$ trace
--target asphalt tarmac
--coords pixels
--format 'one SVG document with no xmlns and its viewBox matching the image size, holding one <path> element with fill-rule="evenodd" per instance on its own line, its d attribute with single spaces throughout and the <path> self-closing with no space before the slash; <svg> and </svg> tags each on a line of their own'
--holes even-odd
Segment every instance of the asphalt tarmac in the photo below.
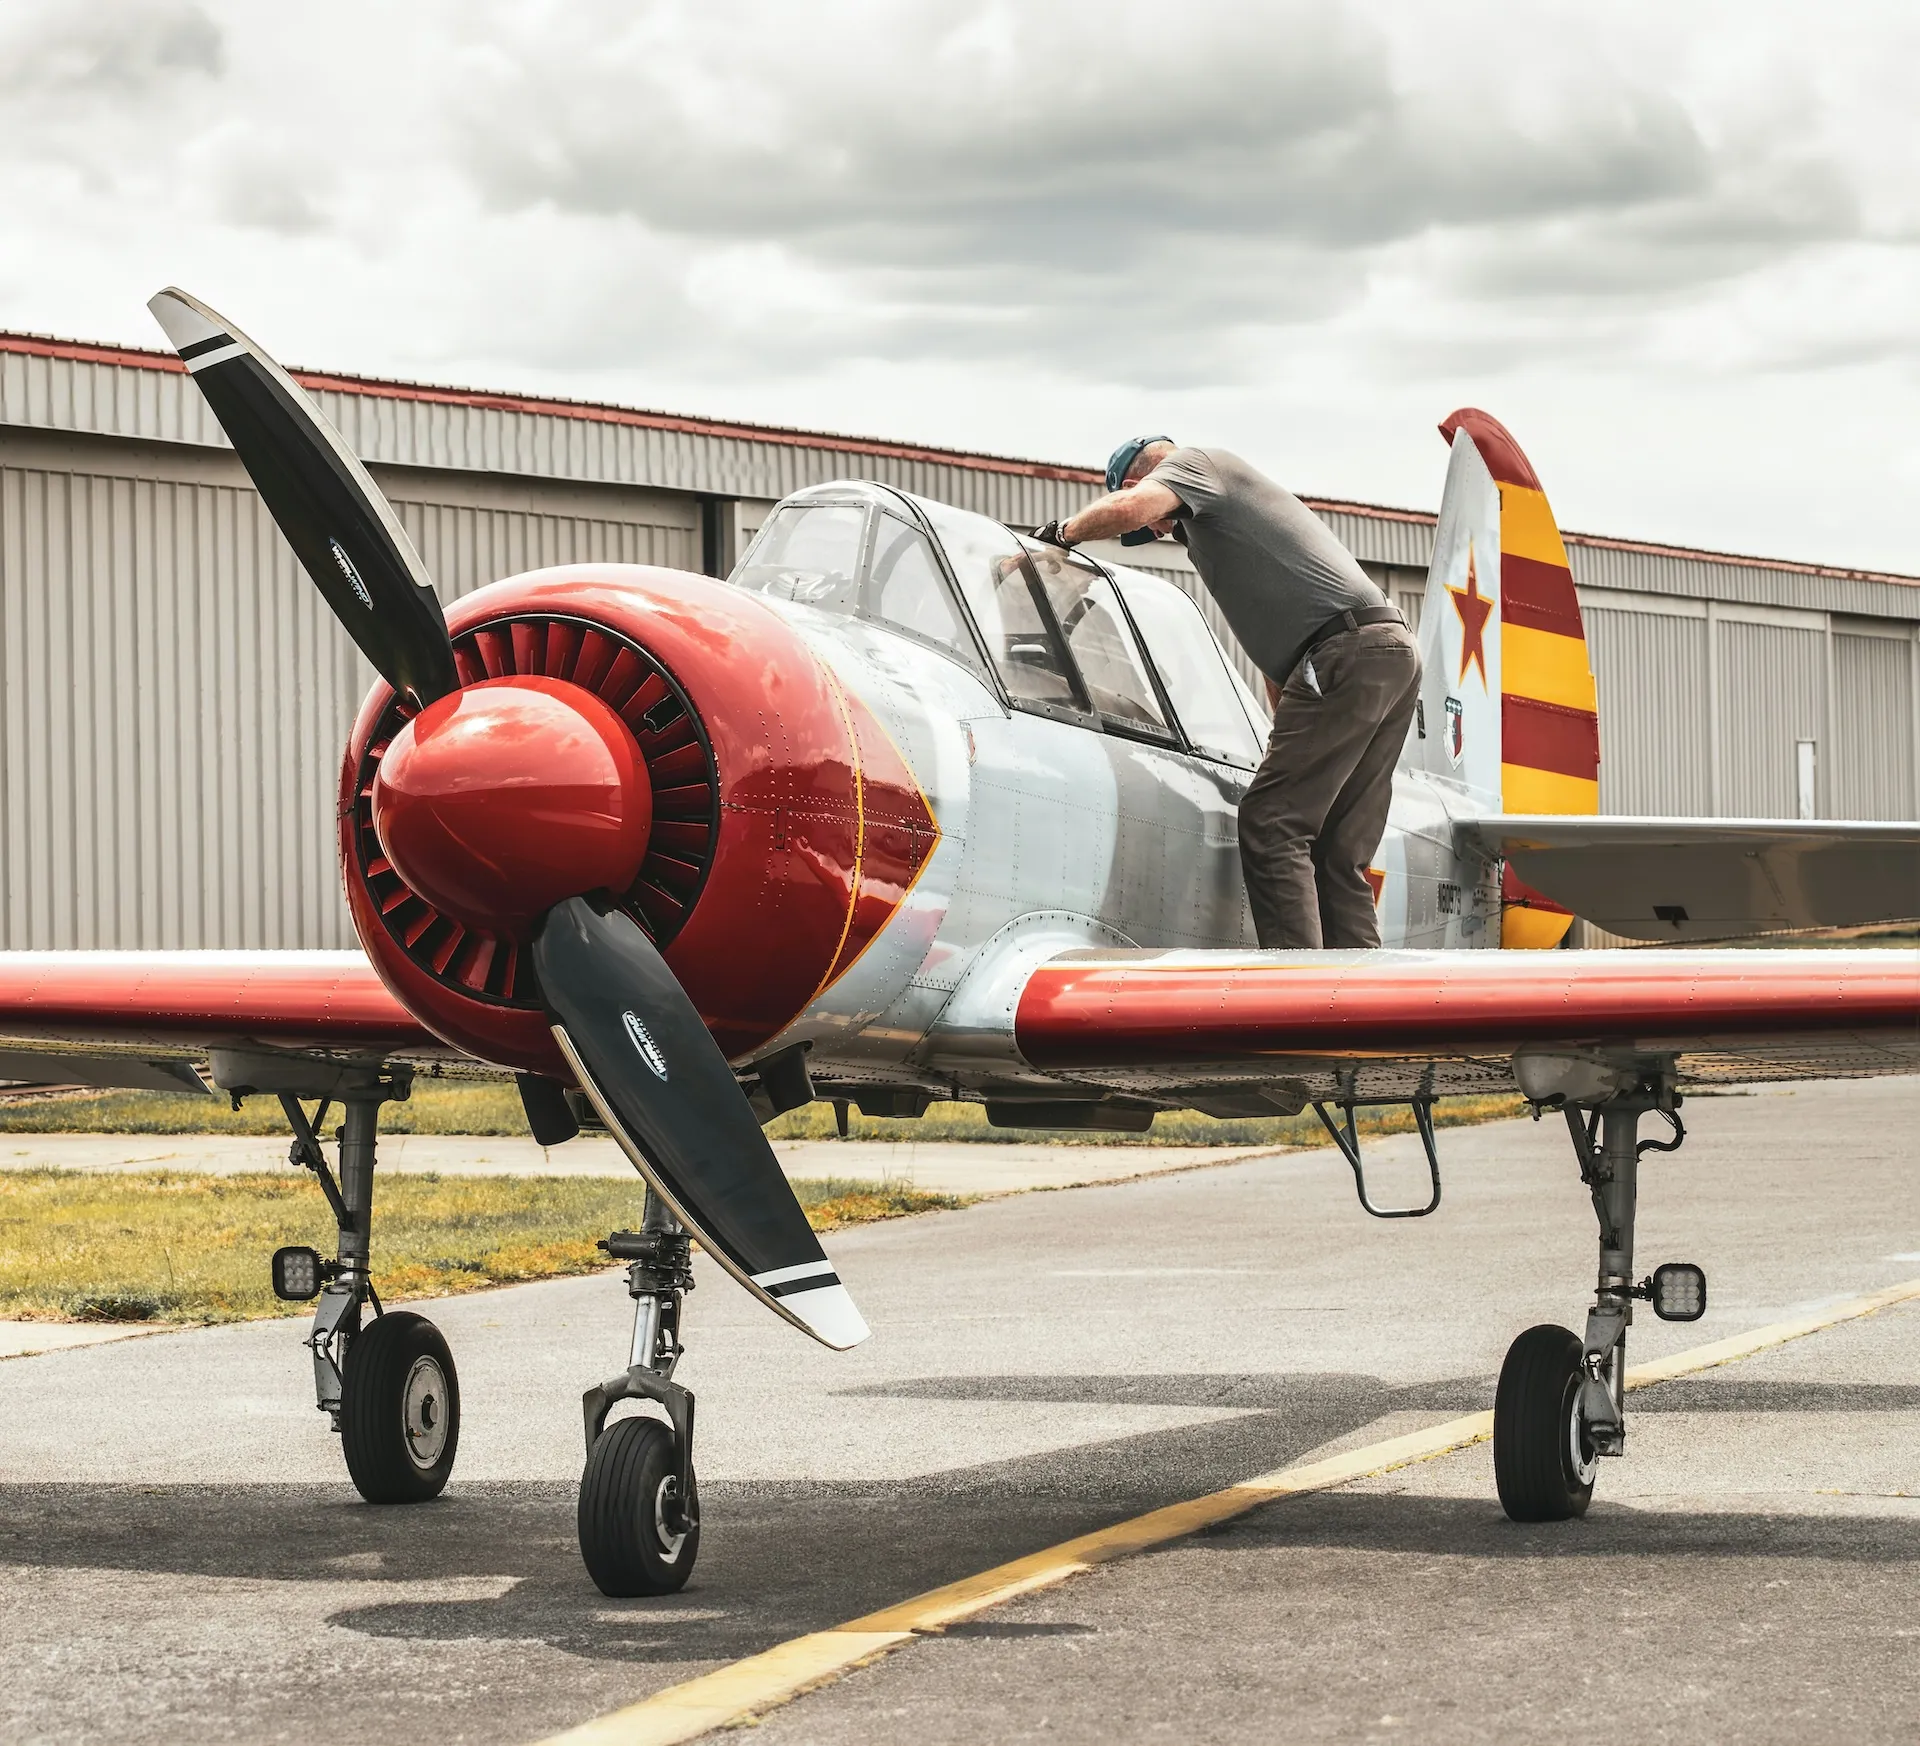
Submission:
<svg viewBox="0 0 1920 1746">
<path fill-rule="evenodd" d="M 854 1354 L 831 1355 L 775 1322 L 709 1269 L 689 1306 L 686 1378 L 699 1392 L 704 1547 L 690 1589 L 667 1602 L 607 1602 L 587 1583 L 573 1541 L 581 1389 L 623 1362 L 628 1305 L 616 1275 L 519 1288 L 432 1305 L 460 1363 L 466 1416 L 455 1484 L 433 1505 L 375 1510 L 356 1501 L 309 1393 L 297 1323 L 159 1335 L 0 1363 L 0 1728 L 7 1741 L 365 1738 L 529 1742 L 691 1676 L 1099 1526 L 1317 1453 L 1364 1444 L 1487 1405 L 1504 1345 L 1529 1322 L 1578 1320 L 1593 1271 L 1592 1223 L 1561 1128 L 1522 1122 L 1442 1133 L 1448 1199 L 1430 1221 L 1367 1222 L 1337 1157 L 1322 1150 L 1074 1191 L 1021 1195 L 828 1240 L 876 1335 Z M 1606 1464 L 1585 1522 L 1521 1529 L 1499 1515 L 1484 1447 L 1303 1499 L 1000 1608 L 768 1714 L 755 1737 L 770 1741 L 1237 1740 L 1910 1741 L 1920 1724 L 1920 1307 L 1899 1308 L 1633 1398 L 1627 1459 Z M 1633 1356 L 1645 1360 L 1920 1274 L 1920 1086 L 1890 1081 L 1694 1100 L 1687 1149 L 1644 1166 L 1640 1260 L 1695 1259 L 1713 1281 L 1704 1323 L 1636 1327 Z M 1409 1147 L 1391 1142 L 1383 1159 L 1412 1193 Z"/>
</svg>

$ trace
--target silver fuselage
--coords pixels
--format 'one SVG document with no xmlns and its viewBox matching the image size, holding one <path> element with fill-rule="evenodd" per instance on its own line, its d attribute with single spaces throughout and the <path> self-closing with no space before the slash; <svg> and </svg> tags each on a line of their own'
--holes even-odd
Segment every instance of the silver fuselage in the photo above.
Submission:
<svg viewBox="0 0 1920 1746">
<path fill-rule="evenodd" d="M 924 1087 L 945 1095 L 1058 1088 L 1023 1063 L 1014 1040 L 1015 1003 L 1030 968 L 1060 952 L 1084 947 L 1245 948 L 1255 944 L 1237 845 L 1237 806 L 1252 777 L 1246 768 L 1008 707 L 975 672 L 923 644 L 870 622 L 787 602 L 770 602 L 886 728 L 920 784 L 942 836 L 913 890 L 865 953 L 763 1052 L 808 1042 L 815 1077 Z M 1455 856 L 1450 828 L 1469 796 L 1402 759 L 1378 867 L 1382 940 L 1388 946 L 1497 946 L 1499 938 L 1498 888 L 1492 864 Z"/>
</svg>

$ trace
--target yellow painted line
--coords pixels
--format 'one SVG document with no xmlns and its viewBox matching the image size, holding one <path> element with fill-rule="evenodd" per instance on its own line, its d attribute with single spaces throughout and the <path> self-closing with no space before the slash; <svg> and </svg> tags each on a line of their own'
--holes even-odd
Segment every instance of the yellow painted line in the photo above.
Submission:
<svg viewBox="0 0 1920 1746">
<path fill-rule="evenodd" d="M 1322 1460 L 1283 1468 L 1085 1535 L 834 1627 L 800 1637 L 675 1686 L 549 1739 L 540 1746 L 673 1746 L 765 1712 L 923 1636 L 1113 1561 L 1155 1549 L 1280 1499 L 1313 1493 L 1438 1457 L 1490 1439 L 1494 1414 L 1484 1410 Z M 1629 1369 L 1625 1387 L 1636 1390 L 1727 1364 L 1859 1317 L 1920 1297 L 1920 1278 Z"/>
</svg>

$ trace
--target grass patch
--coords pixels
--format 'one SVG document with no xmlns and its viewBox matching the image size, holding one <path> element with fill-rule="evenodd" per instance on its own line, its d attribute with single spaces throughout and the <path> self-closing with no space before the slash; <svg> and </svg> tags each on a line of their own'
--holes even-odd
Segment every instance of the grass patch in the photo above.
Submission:
<svg viewBox="0 0 1920 1746">
<path fill-rule="evenodd" d="M 267 1263 L 273 1248 L 304 1242 L 332 1254 L 334 1233 L 324 1201 L 304 1172 L 218 1176 L 165 1171 L 107 1173 L 37 1170 L 0 1172 L 0 1319 L 142 1321 L 204 1323 L 309 1313 L 305 1305 L 285 1305 L 271 1295 Z M 644 1195 L 638 1179 L 394 1175 L 380 1178 L 375 1198 L 375 1285 L 389 1299 L 453 1295 L 496 1285 L 593 1272 L 610 1265 L 595 1243 L 611 1229 L 638 1226 Z M 793 1183 L 814 1227 L 822 1230 L 966 1204 L 963 1198 L 862 1180 L 827 1178 Z"/>
<path fill-rule="evenodd" d="M 0 1104 L 0 1133 L 226 1134 L 291 1138 L 276 1098 L 248 1098 L 236 1112 L 225 1098 L 190 1094 L 126 1090 L 70 1091 L 13 1095 Z M 416 1080 L 410 1099 L 381 1106 L 381 1133 L 530 1137 L 516 1088 L 509 1082 Z M 339 1120 L 337 1104 L 328 1123 Z"/>
<path fill-rule="evenodd" d="M 1220 1121 L 1194 1112 L 1161 1112 L 1148 1130 L 1137 1134 L 1090 1130 L 1057 1131 L 990 1127 L 981 1105 L 937 1102 L 919 1119 L 877 1119 L 849 1110 L 849 1141 L 964 1142 L 1111 1146 L 1293 1146 L 1329 1144 L 1323 1129 L 1311 1111 L 1295 1116 Z M 1527 1105 L 1518 1095 L 1450 1097 L 1435 1102 L 1435 1126 L 1466 1125 L 1523 1114 Z M 766 1129 L 771 1140 L 831 1140 L 837 1136 L 832 1106 L 818 1102 L 781 1117 Z M 1359 1124 L 1362 1134 L 1388 1134 L 1414 1131 L 1410 1110 L 1401 1106 L 1361 1113 Z"/>
</svg>

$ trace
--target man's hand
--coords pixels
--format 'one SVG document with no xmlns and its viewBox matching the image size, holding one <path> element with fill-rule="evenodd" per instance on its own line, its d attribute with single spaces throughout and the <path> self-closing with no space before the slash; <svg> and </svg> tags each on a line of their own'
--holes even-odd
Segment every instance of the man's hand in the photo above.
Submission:
<svg viewBox="0 0 1920 1746">
<path fill-rule="evenodd" d="M 1042 525 L 1033 529 L 1031 537 L 1040 542 L 1065 550 L 1070 550 L 1076 542 L 1067 537 L 1062 520 L 1055 517 Z"/>
</svg>

